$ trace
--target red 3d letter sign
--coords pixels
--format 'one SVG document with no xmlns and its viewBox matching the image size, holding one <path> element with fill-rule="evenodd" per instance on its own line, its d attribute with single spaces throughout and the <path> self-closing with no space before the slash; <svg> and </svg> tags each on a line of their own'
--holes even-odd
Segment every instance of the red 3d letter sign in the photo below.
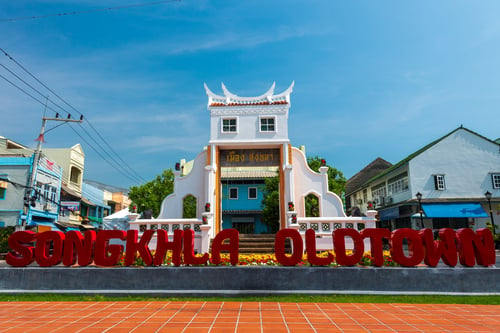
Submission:
<svg viewBox="0 0 500 333">
<path fill-rule="evenodd" d="M 6 255 L 6 261 L 9 265 L 17 267 L 27 266 L 35 261 L 40 266 L 46 267 L 61 264 L 68 266 L 76 265 L 87 266 L 93 262 L 95 265 L 108 267 L 117 265 L 123 257 L 125 266 L 133 265 L 137 258 L 141 258 L 146 266 L 163 264 L 168 250 L 172 252 L 172 262 L 176 267 L 182 264 L 189 265 L 200 265 L 207 264 L 209 257 L 208 253 L 200 255 L 195 254 L 194 247 L 195 235 L 193 230 L 175 230 L 170 241 L 167 232 L 163 230 L 146 230 L 139 239 L 138 230 L 104 230 L 99 232 L 91 231 L 86 231 L 83 235 L 76 231 L 70 231 L 65 234 L 61 232 L 51 231 L 36 233 L 29 231 L 19 231 L 14 233 L 9 237 L 8 244 L 12 250 Z M 236 229 L 226 229 L 219 233 L 213 241 L 212 258 L 213 264 L 220 264 L 221 260 L 220 251 L 228 251 L 231 265 L 237 265 L 239 253 L 239 235 Z M 154 255 L 149 248 L 149 244 L 155 233 L 157 245 Z"/>
<path fill-rule="evenodd" d="M 418 231 L 410 229 L 399 229 L 392 232 L 386 229 L 375 228 L 359 231 L 352 229 L 337 229 L 332 233 L 334 256 L 330 253 L 325 257 L 317 256 L 316 235 L 313 229 L 308 229 L 303 236 L 295 229 L 282 229 L 276 234 L 275 253 L 277 261 L 283 266 L 295 266 L 303 260 L 304 249 L 310 264 L 319 266 L 330 265 L 335 259 L 338 265 L 349 266 L 357 265 L 363 257 L 366 242 L 370 242 L 371 254 L 374 266 L 382 266 L 384 262 L 383 243 L 384 238 L 389 242 L 391 259 L 402 266 L 414 266 L 424 262 L 427 266 L 435 267 L 441 258 L 446 265 L 456 266 L 458 261 L 464 266 L 471 267 L 475 265 L 490 266 L 495 264 L 494 237 L 489 229 L 480 229 L 475 232 L 470 229 L 440 229 L 439 240 L 434 240 L 432 229 L 425 229 Z M 93 263 L 98 266 L 116 266 L 124 257 L 124 265 L 134 265 L 136 258 L 141 258 L 145 265 L 159 266 L 164 262 L 167 251 L 171 251 L 173 265 L 199 265 L 208 264 L 209 253 L 199 254 L 194 253 L 195 231 L 189 230 L 175 230 L 170 241 L 166 230 L 146 230 L 139 239 L 138 230 L 120 231 L 122 230 L 86 231 L 83 235 L 75 230 L 66 233 L 51 231 L 36 233 L 29 231 L 19 231 L 12 234 L 7 241 L 12 250 L 7 254 L 6 261 L 9 265 L 17 267 L 27 266 L 35 261 L 39 266 L 47 267 L 59 264 L 86 266 Z M 211 256 L 213 264 L 219 265 L 221 261 L 220 251 L 229 252 L 231 265 L 237 265 L 239 253 L 239 232 L 234 229 L 225 229 L 214 237 Z M 292 240 L 292 252 L 289 256 L 285 252 L 285 239 Z M 155 233 L 157 246 L 154 254 L 150 251 L 149 244 Z M 346 237 L 353 245 L 350 255 L 346 250 Z M 408 245 L 408 252 L 403 247 L 405 241 Z"/>
<path fill-rule="evenodd" d="M 447 266 L 456 266 L 458 257 L 462 265 L 469 267 L 474 266 L 476 262 L 483 266 L 490 266 L 495 264 L 495 253 L 493 236 L 489 229 L 480 229 L 475 233 L 470 229 L 460 229 L 456 232 L 452 229 L 441 229 L 439 232 L 440 240 L 434 240 L 433 233 L 429 228 L 418 231 L 411 229 L 397 229 L 392 232 L 387 229 L 376 228 L 362 230 L 361 233 L 353 229 L 337 229 L 332 234 L 334 250 L 337 264 L 345 266 L 353 266 L 358 264 L 363 257 L 365 240 L 370 241 L 371 254 L 374 266 L 382 266 L 384 262 L 383 245 L 383 238 L 389 241 L 392 260 L 402 266 L 410 267 L 418 265 L 423 261 L 427 266 L 435 267 L 441 258 Z M 299 264 L 303 258 L 303 237 L 296 229 L 282 229 L 276 234 L 275 250 L 276 258 L 281 265 L 292 266 Z M 333 262 L 334 257 L 330 254 L 324 258 L 318 258 L 316 248 L 316 236 L 314 230 L 308 229 L 305 234 L 306 251 L 310 265 L 327 265 Z M 285 241 L 288 237 L 292 242 L 292 253 L 288 255 L 285 252 Z M 346 247 L 346 238 L 350 239 L 353 246 L 351 254 L 347 254 Z M 408 254 L 406 254 L 403 245 L 406 241 L 408 245 Z"/>
</svg>

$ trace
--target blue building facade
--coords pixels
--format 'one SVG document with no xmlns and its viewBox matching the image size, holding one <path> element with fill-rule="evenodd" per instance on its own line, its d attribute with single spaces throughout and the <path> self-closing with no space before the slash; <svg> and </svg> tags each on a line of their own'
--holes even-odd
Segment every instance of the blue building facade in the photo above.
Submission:
<svg viewBox="0 0 500 333">
<path fill-rule="evenodd" d="M 223 179 L 221 184 L 222 198 L 222 229 L 233 228 L 237 229 L 240 233 L 251 234 L 257 234 L 269 232 L 267 226 L 262 223 L 262 205 L 264 186 L 264 179 Z"/>
<path fill-rule="evenodd" d="M 19 154 L 17 155 L 0 155 L 0 227 L 28 225 L 28 226 L 43 225 L 56 228 L 55 223 L 58 218 L 62 173 L 62 169 L 44 156 L 40 157 L 34 176 L 33 188 L 28 189 L 29 181 L 31 175 L 33 171 L 33 156 L 26 156 Z"/>
<path fill-rule="evenodd" d="M 102 221 L 105 216 L 109 215 L 111 208 L 109 205 L 104 204 L 104 191 L 84 181 L 82 185 L 82 196 L 90 201 L 87 203 L 83 201 L 81 215 L 82 219 L 86 220 L 96 227 L 102 225 Z"/>
</svg>

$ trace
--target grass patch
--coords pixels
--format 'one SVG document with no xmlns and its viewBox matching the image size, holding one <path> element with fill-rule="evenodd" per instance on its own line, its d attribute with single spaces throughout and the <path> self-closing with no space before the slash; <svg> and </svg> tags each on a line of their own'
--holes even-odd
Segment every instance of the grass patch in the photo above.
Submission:
<svg viewBox="0 0 500 333">
<path fill-rule="evenodd" d="M 0 294 L 0 302 L 69 302 L 73 301 L 80 302 L 112 302 L 159 301 L 163 302 L 168 301 L 213 301 L 236 302 L 249 302 L 316 303 L 399 303 L 422 304 L 465 304 L 500 305 L 500 296 L 452 296 L 430 295 L 351 295 L 273 295 L 269 296 L 205 297 L 160 297 L 138 296 L 126 296 L 82 295 L 56 294 Z"/>
</svg>

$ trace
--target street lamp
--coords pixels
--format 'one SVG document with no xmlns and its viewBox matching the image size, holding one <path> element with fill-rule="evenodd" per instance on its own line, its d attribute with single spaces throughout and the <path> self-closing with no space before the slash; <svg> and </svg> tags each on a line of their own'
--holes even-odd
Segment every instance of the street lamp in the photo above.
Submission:
<svg viewBox="0 0 500 333">
<path fill-rule="evenodd" d="M 491 193 L 488 191 L 484 194 L 488 202 L 490 215 L 493 232 L 493 235 L 495 235 L 495 226 L 493 218 L 492 208 L 491 207 L 491 203 L 492 193 Z"/>
<path fill-rule="evenodd" d="M 422 197 L 422 195 L 419 191 L 416 195 L 417 201 L 418 199 L 419 208 L 420 220 L 421 224 L 421 228 L 424 228 L 423 217 L 423 212 L 421 203 Z"/>
</svg>

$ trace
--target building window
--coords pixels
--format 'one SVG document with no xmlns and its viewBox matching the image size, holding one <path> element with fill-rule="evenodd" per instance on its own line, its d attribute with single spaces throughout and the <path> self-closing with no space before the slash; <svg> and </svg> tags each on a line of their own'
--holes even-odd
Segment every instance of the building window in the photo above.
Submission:
<svg viewBox="0 0 500 333">
<path fill-rule="evenodd" d="M 81 170 L 73 166 L 72 166 L 70 170 L 70 182 L 74 184 L 75 185 L 79 185 L 80 183 L 81 176 L 82 172 Z"/>
<path fill-rule="evenodd" d="M 236 187 L 233 187 L 229 188 L 229 199 L 238 199 L 238 188 Z"/>
<path fill-rule="evenodd" d="M 225 133 L 236 133 L 237 131 L 237 119 L 235 118 L 223 118 L 222 121 L 222 132 Z"/>
<path fill-rule="evenodd" d="M 382 205 L 384 202 L 385 198 L 387 195 L 385 184 L 386 183 L 382 183 L 377 185 L 376 185 L 371 188 L 372 193 L 372 197 L 374 201 L 378 204 Z"/>
<path fill-rule="evenodd" d="M 261 118 L 260 119 L 260 131 L 263 132 L 275 132 L 275 118 L 273 117 L 269 117 L 263 118 L 265 117 Z"/>
<path fill-rule="evenodd" d="M 408 176 L 406 172 L 403 173 L 388 180 L 388 194 L 390 195 L 406 191 L 408 190 Z"/>
<path fill-rule="evenodd" d="M 0 200 L 4 200 L 6 196 L 6 188 L 0 187 Z"/>
<path fill-rule="evenodd" d="M 445 176 L 443 175 L 434 175 L 434 179 L 435 189 L 437 190 L 444 191 L 445 189 Z"/>
<path fill-rule="evenodd" d="M 248 199 L 257 199 L 257 188 L 255 187 L 249 187 L 248 190 Z"/>
<path fill-rule="evenodd" d="M 492 179 L 492 183 L 493 189 L 500 189 L 500 173 L 494 173 L 492 174 L 491 175 Z"/>
</svg>

